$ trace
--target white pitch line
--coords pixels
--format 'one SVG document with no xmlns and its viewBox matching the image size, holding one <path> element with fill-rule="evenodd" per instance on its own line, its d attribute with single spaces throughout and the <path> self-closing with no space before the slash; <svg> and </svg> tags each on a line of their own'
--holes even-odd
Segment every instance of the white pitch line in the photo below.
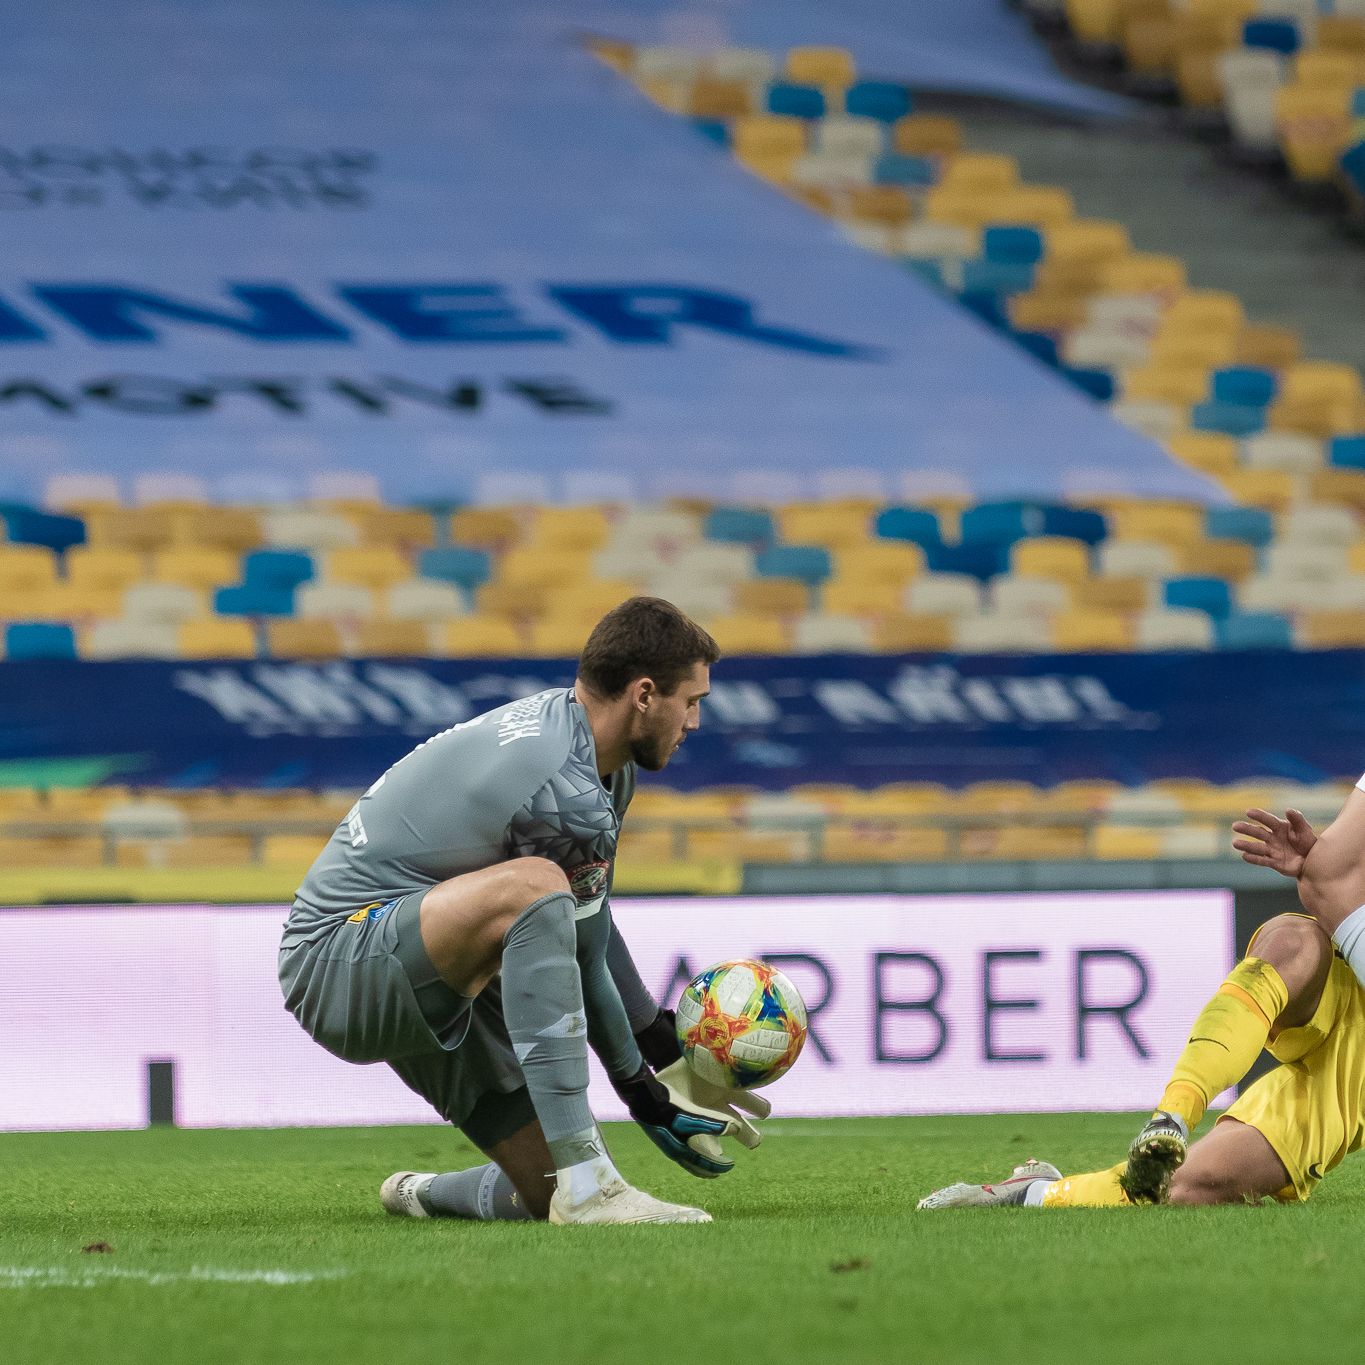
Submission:
<svg viewBox="0 0 1365 1365">
<path fill-rule="evenodd" d="M 121 1280 L 138 1282 L 154 1286 L 194 1282 L 288 1286 L 346 1278 L 350 1272 L 345 1270 L 313 1271 L 293 1271 L 280 1269 L 240 1270 L 195 1266 L 186 1271 L 150 1271 L 114 1266 L 74 1270 L 62 1267 L 0 1266 L 0 1289 L 49 1288 L 89 1288 Z"/>
</svg>

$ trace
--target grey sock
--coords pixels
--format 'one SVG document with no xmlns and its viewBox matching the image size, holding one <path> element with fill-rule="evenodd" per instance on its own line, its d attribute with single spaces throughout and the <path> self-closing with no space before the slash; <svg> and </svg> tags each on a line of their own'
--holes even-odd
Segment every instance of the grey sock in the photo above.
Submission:
<svg viewBox="0 0 1365 1365">
<path fill-rule="evenodd" d="M 490 1163 L 479 1167 L 435 1175 L 418 1190 L 418 1198 L 428 1212 L 434 1215 L 482 1221 L 517 1221 L 529 1219 L 530 1215 L 511 1181 L 497 1165 Z"/>
<path fill-rule="evenodd" d="M 588 1081 L 588 1043 L 580 974 L 577 962 L 573 896 L 565 892 L 544 896 L 527 907 L 505 935 L 501 971 L 504 1020 L 557 1170 L 581 1161 L 583 1142 L 596 1139 L 595 1124 L 586 1096 Z"/>
</svg>

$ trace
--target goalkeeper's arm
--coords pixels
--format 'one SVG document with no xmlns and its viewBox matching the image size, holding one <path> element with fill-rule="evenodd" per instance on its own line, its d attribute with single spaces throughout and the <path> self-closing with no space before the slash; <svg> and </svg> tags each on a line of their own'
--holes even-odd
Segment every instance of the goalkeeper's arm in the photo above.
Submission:
<svg viewBox="0 0 1365 1365">
<path fill-rule="evenodd" d="M 659 1004 L 642 979 L 619 929 L 612 921 L 606 951 L 606 963 L 627 1015 L 637 1044 L 645 1059 L 655 1071 L 661 1071 L 681 1057 L 681 1049 L 676 1036 L 674 1011 Z"/>
</svg>

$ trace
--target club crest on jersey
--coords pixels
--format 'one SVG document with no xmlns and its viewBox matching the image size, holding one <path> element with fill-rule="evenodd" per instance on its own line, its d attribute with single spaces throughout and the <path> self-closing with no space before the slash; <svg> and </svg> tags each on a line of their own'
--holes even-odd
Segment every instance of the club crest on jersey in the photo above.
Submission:
<svg viewBox="0 0 1365 1365">
<path fill-rule="evenodd" d="M 592 861 L 586 862 L 568 870 L 570 888 L 578 904 L 582 905 L 598 899 L 605 893 L 610 867 L 609 861 Z"/>
</svg>

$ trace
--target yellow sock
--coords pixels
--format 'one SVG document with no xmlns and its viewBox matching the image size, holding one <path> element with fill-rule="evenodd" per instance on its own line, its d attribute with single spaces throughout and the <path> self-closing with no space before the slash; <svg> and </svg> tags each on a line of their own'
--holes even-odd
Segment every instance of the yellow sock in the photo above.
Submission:
<svg viewBox="0 0 1365 1365">
<path fill-rule="evenodd" d="M 1250 956 L 1237 965 L 1199 1015 L 1157 1108 L 1182 1116 L 1192 1131 L 1203 1117 L 1210 1101 L 1244 1076 L 1266 1044 L 1270 1028 L 1288 1003 L 1288 990 L 1278 971 L 1269 963 Z"/>
<path fill-rule="evenodd" d="M 1119 1185 L 1119 1176 L 1127 1163 L 1120 1163 L 1108 1170 L 1063 1177 L 1047 1186 L 1044 1192 L 1041 1206 L 1045 1208 L 1068 1207 L 1103 1207 L 1132 1206 Z"/>
</svg>

